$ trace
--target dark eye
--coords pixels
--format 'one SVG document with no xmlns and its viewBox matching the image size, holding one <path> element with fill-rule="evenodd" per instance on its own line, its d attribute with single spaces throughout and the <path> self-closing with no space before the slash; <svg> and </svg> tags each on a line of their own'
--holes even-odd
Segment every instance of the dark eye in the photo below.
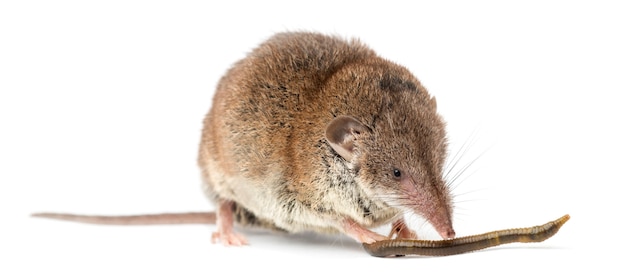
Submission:
<svg viewBox="0 0 626 279">
<path fill-rule="evenodd" d="M 400 175 L 402 175 L 400 170 L 396 169 L 393 170 L 394 177 L 398 178 L 402 176 Z"/>
</svg>

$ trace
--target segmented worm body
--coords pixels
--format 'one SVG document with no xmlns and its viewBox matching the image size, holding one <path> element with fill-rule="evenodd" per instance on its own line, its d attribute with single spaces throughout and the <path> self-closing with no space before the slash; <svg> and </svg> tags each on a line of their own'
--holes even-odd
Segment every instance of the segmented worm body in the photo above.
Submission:
<svg viewBox="0 0 626 279">
<path fill-rule="evenodd" d="M 495 231 L 483 234 L 445 240 L 438 240 L 434 241 L 426 240 L 415 240 L 397 239 L 380 241 L 369 244 L 363 244 L 363 246 L 370 255 L 378 257 L 383 257 L 409 255 L 436 256 L 445 256 L 459 254 L 478 250 L 509 243 L 520 242 L 540 242 L 545 240 L 556 234 L 563 224 L 569 220 L 570 215 L 565 215 L 558 219 L 539 226 Z"/>
</svg>

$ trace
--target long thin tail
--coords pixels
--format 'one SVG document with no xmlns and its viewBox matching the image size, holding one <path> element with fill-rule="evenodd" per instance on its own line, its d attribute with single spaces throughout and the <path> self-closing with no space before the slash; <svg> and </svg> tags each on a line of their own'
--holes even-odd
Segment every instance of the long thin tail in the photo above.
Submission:
<svg viewBox="0 0 626 279">
<path fill-rule="evenodd" d="M 215 224 L 216 220 L 216 216 L 215 212 L 189 212 L 187 213 L 175 213 L 153 214 L 138 215 L 116 216 L 82 215 L 55 213 L 35 213 L 31 215 L 32 217 L 47 218 L 75 222 L 108 225 L 150 225 L 173 224 Z"/>
</svg>

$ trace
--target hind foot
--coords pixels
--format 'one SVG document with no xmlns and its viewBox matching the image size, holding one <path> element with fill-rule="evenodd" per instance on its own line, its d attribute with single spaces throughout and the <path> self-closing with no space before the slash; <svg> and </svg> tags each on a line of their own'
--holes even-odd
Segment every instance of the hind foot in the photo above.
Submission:
<svg viewBox="0 0 626 279">
<path fill-rule="evenodd" d="M 234 231 L 233 208 L 234 203 L 231 201 L 227 201 L 223 200 L 219 201 L 216 218 L 217 232 L 213 232 L 211 239 L 213 243 L 219 242 L 226 246 L 238 246 L 247 245 L 248 242 L 244 235 L 238 233 Z"/>
</svg>

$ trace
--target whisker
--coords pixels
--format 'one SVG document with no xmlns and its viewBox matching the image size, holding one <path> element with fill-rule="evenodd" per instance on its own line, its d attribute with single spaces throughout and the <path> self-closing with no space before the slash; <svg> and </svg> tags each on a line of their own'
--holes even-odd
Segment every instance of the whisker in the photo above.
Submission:
<svg viewBox="0 0 626 279">
<path fill-rule="evenodd" d="M 480 159 L 490 150 L 492 146 L 491 146 L 485 149 L 468 163 L 457 173 L 449 180 L 447 184 L 451 189 L 455 189 L 459 185 L 454 185 L 457 180 L 476 162 Z M 459 182 L 463 182 L 477 171 L 474 171 L 467 176 L 462 180 Z"/>
<path fill-rule="evenodd" d="M 463 200 L 455 201 L 455 205 L 460 204 L 471 202 L 484 201 L 486 201 L 486 199 L 485 199 L 477 198 L 479 199 Z"/>
<path fill-rule="evenodd" d="M 444 180 L 449 176 L 456 167 L 461 160 L 474 144 L 475 144 L 477 136 L 477 129 L 474 129 L 470 135 L 463 143 L 457 151 L 452 157 L 451 159 L 447 161 L 444 168 L 447 170 L 443 176 Z"/>
<path fill-rule="evenodd" d="M 457 181 L 465 171 L 466 169 L 465 167 L 460 173 L 454 176 L 455 177 L 450 180 L 452 181 L 447 182 L 447 184 L 451 191 L 453 191 L 460 185 L 472 176 L 478 171 L 476 169 L 464 177 L 457 183 Z M 466 167 L 469 168 L 469 167 L 470 166 Z"/>
</svg>

